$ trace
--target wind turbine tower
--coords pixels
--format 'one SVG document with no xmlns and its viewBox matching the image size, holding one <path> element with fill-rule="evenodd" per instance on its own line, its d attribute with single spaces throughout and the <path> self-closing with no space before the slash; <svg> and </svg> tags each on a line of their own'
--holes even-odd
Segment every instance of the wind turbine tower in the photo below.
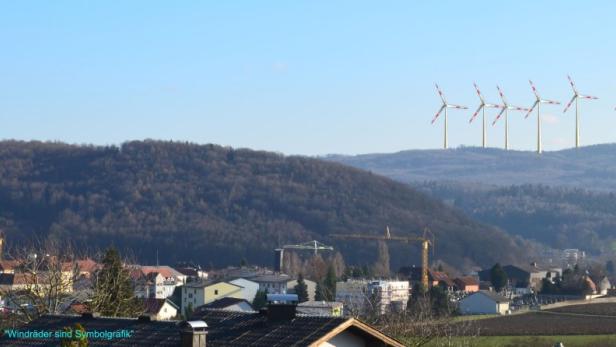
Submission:
<svg viewBox="0 0 616 347">
<path fill-rule="evenodd" d="M 494 126 L 504 113 L 505 129 L 505 150 L 509 150 L 509 143 L 508 120 L 508 110 L 523 111 L 529 111 L 529 109 L 510 105 L 507 101 L 502 91 L 497 84 L 497 89 L 502 102 L 502 109 L 495 119 L 492 124 Z"/>
<path fill-rule="evenodd" d="M 487 143 L 487 131 L 486 127 L 485 108 L 502 108 L 501 105 L 486 103 L 476 83 L 473 83 L 475 89 L 480 100 L 480 104 L 479 106 L 469 121 L 471 124 L 481 110 L 482 114 L 482 147 L 486 149 Z"/>
<path fill-rule="evenodd" d="M 450 108 L 457 109 L 468 109 L 467 107 L 459 105 L 452 104 L 448 104 L 443 93 L 439 88 L 438 84 L 435 84 L 438 94 L 442 101 L 442 105 L 432 120 L 431 124 L 433 124 L 444 110 L 444 149 L 448 149 L 448 114 L 447 110 Z"/>
<path fill-rule="evenodd" d="M 571 86 L 573 90 L 574 94 L 572 98 L 565 108 L 563 112 L 565 114 L 575 100 L 575 109 L 576 109 L 575 113 L 576 117 L 575 136 L 575 142 L 576 148 L 579 148 L 580 142 L 580 134 L 579 105 L 578 98 L 597 100 L 598 98 L 594 96 L 584 95 L 579 94 L 575 85 L 573 81 L 569 75 L 567 77 Z"/>
<path fill-rule="evenodd" d="M 532 106 L 529 110 L 525 117 L 525 120 L 530 115 L 535 108 L 537 109 L 537 153 L 541 155 L 542 151 L 541 123 L 540 106 L 542 104 L 552 104 L 557 105 L 561 103 L 559 102 L 546 99 L 542 99 L 537 92 L 536 88 L 531 80 L 529 80 L 532 90 L 536 98 L 536 100 Z"/>
</svg>

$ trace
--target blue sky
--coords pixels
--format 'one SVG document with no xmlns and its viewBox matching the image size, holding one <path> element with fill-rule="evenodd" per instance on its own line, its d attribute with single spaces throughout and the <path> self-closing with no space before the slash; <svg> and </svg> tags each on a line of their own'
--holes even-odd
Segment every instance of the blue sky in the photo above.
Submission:
<svg viewBox="0 0 616 347">
<path fill-rule="evenodd" d="M 439 82 L 450 102 L 466 104 L 474 110 L 478 101 L 471 86 L 475 80 L 489 101 L 498 101 L 495 86 L 500 83 L 511 103 L 527 106 L 534 101 L 527 81 L 531 77 L 543 96 L 565 102 L 572 96 L 565 75 L 571 74 L 582 93 L 597 95 L 601 100 L 582 103 L 582 144 L 616 142 L 615 36 L 614 2 L 534 1 L 497 2 L 493 1 L 390 1 L 386 2 L 340 1 L 147 1 L 0 1 L 0 139 L 57 140 L 72 143 L 118 144 L 127 140 L 148 138 L 209 143 L 301 154 L 389 152 L 417 148 L 439 148 L 442 143 L 442 123 L 429 124 L 440 103 L 432 84 Z M 544 147 L 549 150 L 571 147 L 574 142 L 574 112 L 562 113 L 563 106 L 545 106 Z M 472 111 L 450 113 L 450 146 L 473 146 L 481 144 L 481 123 L 467 124 Z M 510 115 L 511 147 L 531 150 L 535 145 L 535 121 L 514 113 Z M 489 146 L 503 146 L 503 129 L 501 124 L 489 128 Z"/>
</svg>

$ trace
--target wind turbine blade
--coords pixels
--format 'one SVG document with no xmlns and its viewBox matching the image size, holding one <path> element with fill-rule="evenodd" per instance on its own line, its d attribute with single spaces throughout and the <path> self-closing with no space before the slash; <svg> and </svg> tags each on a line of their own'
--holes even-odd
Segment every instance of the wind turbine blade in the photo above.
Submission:
<svg viewBox="0 0 616 347">
<path fill-rule="evenodd" d="M 479 88 L 476 83 L 473 83 L 474 87 L 476 90 L 477 94 L 480 99 L 483 105 L 484 102 L 485 103 L 484 99 L 479 89 Z"/>
<path fill-rule="evenodd" d="M 446 101 L 443 93 L 439 87 L 438 84 L 435 83 L 436 88 L 439 95 L 439 96 L 444 104 L 446 104 Z"/>
<path fill-rule="evenodd" d="M 574 94 L 574 95 L 571 99 L 569 103 L 568 103 L 563 111 L 563 113 L 567 113 L 566 112 L 573 103 L 577 97 L 577 94 Z"/>
<path fill-rule="evenodd" d="M 470 120 L 469 119 L 469 123 L 472 123 L 473 121 L 484 106 L 483 104 L 481 105 L 480 105 L 472 116 Z"/>
<path fill-rule="evenodd" d="M 529 109 L 527 108 L 516 106 L 510 106 L 508 107 L 510 110 L 523 111 L 529 111 Z"/>
<path fill-rule="evenodd" d="M 547 99 L 543 99 L 539 101 L 542 102 L 540 103 L 551 104 L 557 105 L 562 104 L 558 101 L 548 100 Z"/>
<path fill-rule="evenodd" d="M 587 95 L 580 95 L 578 96 L 584 99 L 590 99 L 595 100 L 599 99 L 598 97 Z"/>
<path fill-rule="evenodd" d="M 576 95 L 578 94 L 578 92 L 576 88 L 575 84 L 572 79 L 568 74 L 567 77 L 571 86 L 573 90 Z"/>
<path fill-rule="evenodd" d="M 537 100 L 528 111 L 529 112 L 525 115 L 525 119 L 529 117 L 529 116 L 532 112 L 539 102 L 538 100 Z"/>
<path fill-rule="evenodd" d="M 442 105 L 438 112 L 435 115 L 431 122 L 431 124 L 435 124 L 434 123 L 445 108 L 446 106 L 447 105 Z"/>
<path fill-rule="evenodd" d="M 531 80 L 529 80 L 529 82 L 531 86 L 533 92 L 535 96 L 539 99 L 540 97 L 537 90 L 535 86 Z"/>
<path fill-rule="evenodd" d="M 499 120 L 502 115 L 506 110 L 508 108 L 504 107 L 503 108 L 499 114 L 497 115 L 492 124 L 494 126 L 498 120 Z"/>
<path fill-rule="evenodd" d="M 462 109 L 468 109 L 468 107 L 459 105 L 452 104 L 448 104 L 445 106 L 449 108 Z"/>
<path fill-rule="evenodd" d="M 498 91 L 500 97 L 504 104 L 507 104 L 507 101 L 503 92 L 498 85 L 496 87 Z"/>
</svg>

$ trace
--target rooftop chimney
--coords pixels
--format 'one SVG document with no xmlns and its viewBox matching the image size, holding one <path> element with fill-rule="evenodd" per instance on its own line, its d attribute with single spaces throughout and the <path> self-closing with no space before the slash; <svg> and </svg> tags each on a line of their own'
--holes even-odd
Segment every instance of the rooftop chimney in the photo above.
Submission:
<svg viewBox="0 0 616 347">
<path fill-rule="evenodd" d="M 295 294 L 268 294 L 267 297 L 268 306 L 267 309 L 267 315 L 268 321 L 272 322 L 289 321 L 295 318 L 296 313 L 296 309 L 298 301 L 298 296 Z"/>
<path fill-rule="evenodd" d="M 180 329 L 181 347 L 206 347 L 206 338 L 208 325 L 202 320 L 198 320 L 196 321 L 184 321 L 179 323 Z"/>
</svg>

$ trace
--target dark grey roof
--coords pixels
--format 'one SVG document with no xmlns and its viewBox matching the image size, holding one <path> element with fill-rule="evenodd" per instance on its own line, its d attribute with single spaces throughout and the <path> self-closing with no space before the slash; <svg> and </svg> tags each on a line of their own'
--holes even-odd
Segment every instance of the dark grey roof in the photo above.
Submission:
<svg viewBox="0 0 616 347">
<path fill-rule="evenodd" d="M 290 320 L 274 321 L 269 321 L 266 314 L 260 313 L 244 313 L 216 310 L 207 310 L 191 318 L 202 320 L 208 325 L 207 342 L 207 347 L 229 347 L 234 346 L 269 347 L 293 347 L 308 346 L 349 320 L 347 318 L 333 317 L 316 317 L 298 316 Z M 88 339 L 89 346 L 93 347 L 106 346 L 117 346 L 136 347 L 140 346 L 159 347 L 179 346 L 181 325 L 176 321 L 155 321 L 120 318 L 96 318 L 80 316 L 58 315 L 45 315 L 31 322 L 23 330 L 40 330 L 51 331 L 60 330 L 64 327 L 74 327 L 78 322 L 85 327 L 86 331 L 101 330 L 115 331 L 125 329 L 133 331 L 133 336 L 129 339 L 108 340 L 102 339 Z M 56 339 L 14 339 L 3 336 L 0 340 L 0 345 L 17 347 L 42 346 L 58 346 L 60 341 Z M 367 345 L 371 346 L 384 345 L 378 339 L 358 327 L 352 326 L 348 328 L 365 338 Z"/>
<path fill-rule="evenodd" d="M 348 319 L 336 317 L 310 317 L 300 316 L 290 320 L 275 322 L 269 322 L 266 315 L 261 313 L 244 313 L 212 310 L 204 312 L 198 316 L 193 316 L 193 319 L 205 320 L 209 327 L 207 341 L 207 345 L 213 347 L 218 346 L 222 347 L 235 346 L 270 347 L 279 347 L 308 346 L 346 321 Z"/>
<path fill-rule="evenodd" d="M 114 340 L 100 339 L 88 339 L 89 346 L 93 347 L 106 346 L 119 346 L 136 347 L 140 346 L 161 347 L 179 346 L 180 340 L 179 329 L 176 322 L 172 321 L 155 321 L 121 318 L 97 318 L 68 315 L 44 315 L 33 321 L 19 331 L 34 330 L 39 330 L 52 331 L 61 330 L 65 327 L 73 327 L 78 323 L 82 325 L 86 331 L 100 330 L 109 330 L 113 331 L 125 329 L 134 331 L 132 337 L 128 339 L 118 339 Z M 29 347 L 33 346 L 60 346 L 60 340 L 54 338 L 46 339 L 17 339 L 4 336 L 0 339 L 0 346 L 7 346 Z"/>
<path fill-rule="evenodd" d="M 201 308 L 202 310 L 207 309 L 220 309 L 224 308 L 243 302 L 247 303 L 248 305 L 252 307 L 248 301 L 244 299 L 238 298 L 226 297 L 222 298 L 214 301 L 204 305 L 200 306 L 196 309 L 195 308 L 195 312 Z"/>
</svg>

